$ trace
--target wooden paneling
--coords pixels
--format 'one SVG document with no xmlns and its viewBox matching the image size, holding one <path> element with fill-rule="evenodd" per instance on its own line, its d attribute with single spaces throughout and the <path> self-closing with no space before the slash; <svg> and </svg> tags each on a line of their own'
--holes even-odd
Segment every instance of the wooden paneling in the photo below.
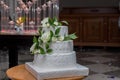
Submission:
<svg viewBox="0 0 120 80">
<path fill-rule="evenodd" d="M 86 13 L 88 12 L 84 13 L 75 13 L 76 9 L 75 7 L 72 11 L 71 9 L 67 10 L 69 13 L 63 13 L 60 15 L 60 19 L 65 20 L 67 20 L 69 23 L 69 32 L 71 33 L 76 32 L 78 37 L 80 37 L 76 40 L 75 41 L 75 45 L 80 46 L 113 46 L 111 47 L 118 46 L 116 47 L 120 46 L 120 28 L 118 26 L 118 19 L 120 15 L 120 14 L 116 12 L 118 11 L 114 11 L 117 9 L 111 8 L 113 9 L 108 9 L 108 12 L 110 13 L 105 12 L 107 13 L 92 12 Z M 79 12 L 79 8 L 77 8 L 77 9 Z M 109 12 L 109 11 L 113 11 L 114 12 Z M 102 10 L 101 7 L 100 10 Z M 93 11 L 93 8 L 92 9 Z M 71 15 L 70 13 L 71 12 Z"/>
<path fill-rule="evenodd" d="M 108 24 L 109 22 L 109 42 L 114 42 L 112 43 L 116 42 L 120 42 L 120 27 L 118 25 L 118 17 L 109 17 L 108 21 L 109 20 Z"/>
<path fill-rule="evenodd" d="M 84 23 L 83 28 L 83 34 L 84 38 L 83 36 L 84 42 L 103 42 L 104 40 L 104 23 L 103 25 L 104 21 L 104 18 L 98 17 L 89 17 L 87 18 L 83 18 L 83 25 Z"/>
</svg>

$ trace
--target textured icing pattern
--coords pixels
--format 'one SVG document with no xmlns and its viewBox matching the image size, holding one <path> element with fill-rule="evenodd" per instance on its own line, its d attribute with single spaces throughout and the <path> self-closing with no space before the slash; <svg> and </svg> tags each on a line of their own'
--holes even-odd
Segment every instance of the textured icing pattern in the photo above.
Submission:
<svg viewBox="0 0 120 80">
<path fill-rule="evenodd" d="M 62 36 L 68 35 L 68 27 L 66 26 L 59 26 L 57 27 L 61 27 L 60 33 L 58 33 Z"/>
<path fill-rule="evenodd" d="M 68 27 L 66 26 L 57 26 L 62 28 L 61 29 L 59 35 L 63 36 L 68 35 Z M 43 29 L 43 31 L 47 32 L 51 30 L 54 31 L 54 29 L 52 27 L 48 28 L 46 27 L 41 28 Z"/>
<path fill-rule="evenodd" d="M 25 66 L 27 70 L 33 74 L 37 79 L 38 80 L 42 80 L 52 78 L 66 77 L 77 76 L 81 76 L 79 75 L 86 76 L 87 76 L 89 72 L 89 69 L 86 67 L 78 64 L 74 65 L 77 67 L 67 68 L 63 69 L 65 68 L 57 69 L 52 68 L 54 69 L 49 68 L 43 69 L 39 67 L 35 66 L 31 63 L 26 63 L 26 66 Z"/>
<path fill-rule="evenodd" d="M 59 54 L 64 53 L 65 54 L 73 51 L 73 41 L 71 40 L 67 41 L 58 41 L 54 43 L 53 42 L 50 46 L 53 51 L 53 53 Z"/>
<path fill-rule="evenodd" d="M 44 69 L 47 68 L 53 68 L 51 69 L 58 68 L 56 69 L 61 68 L 59 69 L 64 68 L 68 68 L 75 67 L 76 63 L 76 56 L 75 52 L 70 52 L 72 53 L 62 54 L 64 53 L 57 55 L 59 54 L 50 54 L 52 55 L 48 54 L 44 55 L 38 54 L 34 55 L 34 62 L 33 60 L 34 65 L 38 66 L 39 67 Z"/>
</svg>

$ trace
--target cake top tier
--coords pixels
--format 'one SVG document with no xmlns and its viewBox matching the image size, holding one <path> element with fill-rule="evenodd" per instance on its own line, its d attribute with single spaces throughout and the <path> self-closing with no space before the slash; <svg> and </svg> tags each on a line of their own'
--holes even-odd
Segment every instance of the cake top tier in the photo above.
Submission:
<svg viewBox="0 0 120 80">
<path fill-rule="evenodd" d="M 63 41 L 72 40 L 77 38 L 75 34 L 73 33 L 74 34 L 69 34 L 68 36 L 68 28 L 67 26 L 63 26 L 63 24 L 69 24 L 65 21 L 58 21 L 58 19 L 56 18 L 46 18 L 41 21 L 41 25 L 38 32 L 39 32 L 39 36 L 38 37 L 34 37 L 33 40 L 34 43 L 33 44 L 30 49 L 30 51 L 34 54 L 38 54 L 36 53 L 42 54 L 51 53 L 52 51 L 52 49 L 50 47 L 51 43 L 54 43 L 52 42 L 56 43 L 57 41 L 61 41 L 61 42 Z"/>
</svg>

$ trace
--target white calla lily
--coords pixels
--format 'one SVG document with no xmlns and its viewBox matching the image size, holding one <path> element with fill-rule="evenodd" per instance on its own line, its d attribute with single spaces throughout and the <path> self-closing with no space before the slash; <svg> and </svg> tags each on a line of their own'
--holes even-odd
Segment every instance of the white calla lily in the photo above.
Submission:
<svg viewBox="0 0 120 80">
<path fill-rule="evenodd" d="M 50 39 L 50 30 L 49 32 L 45 32 L 41 37 L 41 40 L 44 42 L 42 43 L 47 43 Z"/>
<path fill-rule="evenodd" d="M 48 22 L 49 18 L 45 18 L 40 22 L 43 24 Z"/>
<path fill-rule="evenodd" d="M 59 42 L 60 41 L 63 41 L 64 40 L 64 36 L 62 36 L 58 37 Z"/>
<path fill-rule="evenodd" d="M 47 25 L 49 18 L 45 18 L 41 21 L 42 27 L 47 27 Z"/>
<path fill-rule="evenodd" d="M 56 37 L 52 37 L 52 41 L 55 42 L 57 41 L 57 38 Z"/>
<path fill-rule="evenodd" d="M 48 23 L 45 25 L 48 27 L 50 27 L 50 24 Z"/>
<path fill-rule="evenodd" d="M 56 21 L 55 20 L 54 25 L 58 25 L 58 22 Z"/>
<path fill-rule="evenodd" d="M 38 49 L 36 50 L 34 50 L 34 54 L 36 54 L 40 53 L 40 50 Z"/>
<path fill-rule="evenodd" d="M 42 27 L 46 27 L 46 24 L 42 24 Z"/>
<path fill-rule="evenodd" d="M 36 44 L 35 42 L 31 47 L 30 50 L 30 52 L 33 52 L 35 48 Z"/>
</svg>

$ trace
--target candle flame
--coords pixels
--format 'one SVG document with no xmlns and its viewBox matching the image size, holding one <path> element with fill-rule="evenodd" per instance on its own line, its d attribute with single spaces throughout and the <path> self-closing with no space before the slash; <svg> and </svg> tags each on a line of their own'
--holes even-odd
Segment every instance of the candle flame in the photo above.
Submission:
<svg viewBox="0 0 120 80">
<path fill-rule="evenodd" d="M 25 22 L 25 17 L 19 17 L 16 21 L 17 25 L 20 25 Z"/>
</svg>

